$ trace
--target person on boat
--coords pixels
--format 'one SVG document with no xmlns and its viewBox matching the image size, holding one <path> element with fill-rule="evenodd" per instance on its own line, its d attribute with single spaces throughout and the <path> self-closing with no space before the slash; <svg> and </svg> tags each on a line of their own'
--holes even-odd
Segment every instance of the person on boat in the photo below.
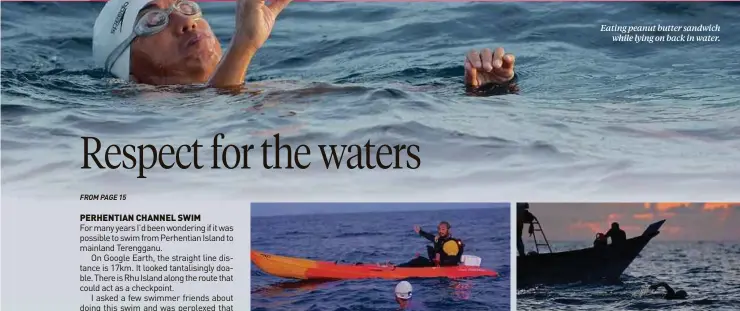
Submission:
<svg viewBox="0 0 740 311">
<path fill-rule="evenodd" d="M 605 234 L 601 233 L 597 233 L 594 242 L 594 248 L 606 247 L 607 245 L 607 238 Z"/>
<path fill-rule="evenodd" d="M 269 37 L 279 15 L 292 0 L 271 0 L 269 4 L 262 0 L 237 0 L 234 30 L 228 51 L 223 53 L 221 44 L 204 17 L 198 4 L 191 0 L 108 0 L 94 22 L 92 51 L 95 63 L 108 73 L 122 80 L 153 85 L 191 85 L 204 84 L 210 87 L 229 88 L 244 85 L 246 72 L 253 58 Z M 493 50 L 485 49 L 480 51 L 472 50 L 466 55 L 464 80 L 470 94 L 495 95 L 516 92 L 516 76 L 514 72 L 514 55 L 504 53 L 503 47 Z"/>
<path fill-rule="evenodd" d="M 517 232 L 518 236 L 517 243 L 517 251 L 520 256 L 526 256 L 523 240 L 522 239 L 524 224 L 530 224 L 529 233 L 532 234 L 534 228 L 531 223 L 537 218 L 529 211 L 529 203 L 517 203 Z"/>
<path fill-rule="evenodd" d="M 611 224 L 611 229 L 605 234 L 606 238 L 611 238 L 611 245 L 618 245 L 623 243 L 627 240 L 625 231 L 621 230 L 618 223 L 616 222 L 615 222 Z"/>
<path fill-rule="evenodd" d="M 464 244 L 462 240 L 452 237 L 450 230 L 452 226 L 446 221 L 441 221 L 438 226 L 438 233 L 436 235 L 423 231 L 419 225 L 414 226 L 414 231 L 421 236 L 433 243 L 433 246 L 427 246 L 428 259 L 423 257 L 419 256 L 407 263 L 399 265 L 399 267 L 416 267 L 439 266 L 456 266 L 460 263 L 464 250 Z"/>
<path fill-rule="evenodd" d="M 660 287 L 663 287 L 666 291 L 664 298 L 669 300 L 680 299 L 686 299 L 688 295 L 686 291 L 682 290 L 674 291 L 674 289 L 670 287 L 667 283 L 663 282 L 659 282 L 661 283 L 654 284 L 649 287 L 651 290 L 655 290 Z"/>
</svg>

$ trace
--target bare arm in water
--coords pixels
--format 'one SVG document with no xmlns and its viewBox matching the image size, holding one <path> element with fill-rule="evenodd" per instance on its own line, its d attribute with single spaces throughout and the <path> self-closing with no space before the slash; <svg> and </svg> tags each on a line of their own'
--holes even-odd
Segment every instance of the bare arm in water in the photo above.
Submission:
<svg viewBox="0 0 740 311">
<path fill-rule="evenodd" d="M 663 297 L 666 299 L 686 299 L 688 295 L 686 291 L 682 290 L 674 291 L 674 289 L 670 287 L 667 283 L 663 282 L 661 282 L 650 286 L 650 289 L 653 290 L 657 289 L 659 287 L 663 287 L 666 291 L 666 295 Z"/>
<path fill-rule="evenodd" d="M 266 5 L 265 0 L 237 0 L 235 32 L 232 37 L 229 49 L 222 58 L 208 82 L 209 86 L 220 88 L 227 88 L 244 85 L 245 76 L 252 59 L 269 37 L 278 16 L 293 0 L 271 0 L 269 5 Z M 464 63 L 464 81 L 468 95 L 482 96 L 508 94 L 518 92 L 517 79 L 514 69 L 515 58 L 513 54 L 506 54 L 503 48 L 499 47 L 494 50 L 487 48 L 480 50 L 470 50 L 466 55 Z"/>
<path fill-rule="evenodd" d="M 654 284 L 650 286 L 650 289 L 653 290 L 658 289 L 656 288 L 662 287 L 666 290 L 666 294 L 667 296 L 671 296 L 675 295 L 675 292 L 667 283 L 663 282 L 659 282 L 661 283 Z"/>
<path fill-rule="evenodd" d="M 231 40 L 231 45 L 208 82 L 209 86 L 225 88 L 243 85 L 248 66 L 259 48 L 265 43 L 271 33 L 277 17 L 292 0 L 272 0 L 270 4 L 266 5 L 264 0 L 237 0 L 236 17 L 236 27 Z"/>
</svg>

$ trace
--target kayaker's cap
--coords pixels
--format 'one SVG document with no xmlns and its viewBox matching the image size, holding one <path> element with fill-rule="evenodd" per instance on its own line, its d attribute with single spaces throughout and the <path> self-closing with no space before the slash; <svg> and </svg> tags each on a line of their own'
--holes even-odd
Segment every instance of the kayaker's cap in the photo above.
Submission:
<svg viewBox="0 0 740 311">
<path fill-rule="evenodd" d="M 400 281 L 395 288 L 395 293 L 396 297 L 400 299 L 407 300 L 411 298 L 412 294 L 412 285 L 407 281 Z"/>
</svg>

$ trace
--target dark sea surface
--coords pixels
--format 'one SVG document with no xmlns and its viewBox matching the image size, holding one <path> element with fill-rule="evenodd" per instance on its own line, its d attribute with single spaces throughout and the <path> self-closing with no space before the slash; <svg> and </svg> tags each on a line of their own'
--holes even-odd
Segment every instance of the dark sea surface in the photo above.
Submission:
<svg viewBox="0 0 740 311">
<path fill-rule="evenodd" d="M 517 291 L 517 310 L 669 310 L 673 311 L 706 310 L 731 311 L 740 309 L 740 242 L 673 242 L 651 241 L 625 272 L 619 285 L 592 285 L 576 284 L 541 287 Z M 664 300 L 665 290 L 649 291 L 648 286 L 659 282 L 666 282 L 675 290 L 684 289 L 689 295 L 686 300 Z M 593 246 L 588 242 L 556 242 L 552 251 L 563 251 Z"/>
<path fill-rule="evenodd" d="M 248 71 L 248 93 L 237 95 L 209 90 L 187 90 L 129 85 L 105 77 L 91 62 L 92 27 L 102 3 L 2 3 L 2 189 L 17 195 L 92 192 L 124 189 L 139 194 L 219 193 L 220 197 L 243 195 L 277 197 L 289 186 L 293 197 L 337 195 L 358 196 L 423 193 L 445 197 L 454 192 L 513 200 L 539 198 L 559 199 L 610 198 L 693 200 L 713 200 L 737 195 L 740 142 L 740 6 L 736 3 L 293 3 L 281 14 L 271 38 L 255 57 Z M 422 162 L 420 170 L 369 171 L 325 170 L 314 147 L 308 171 L 268 171 L 260 168 L 261 154 L 250 154 L 251 170 L 170 170 L 154 169 L 144 181 L 133 170 L 83 170 L 82 136 L 97 136 L 105 144 L 192 144 L 197 138 L 205 147 L 199 156 L 202 164 L 212 162 L 211 139 L 218 132 L 226 133 L 225 143 L 258 145 L 275 133 L 282 133 L 282 143 L 316 145 L 337 143 L 420 144 Z M 464 55 L 468 50 L 501 46 L 516 55 L 521 91 L 517 96 L 466 97 L 462 81 Z M 610 33 L 600 31 L 602 25 L 631 25 L 721 25 L 720 42 L 614 43 Z M 233 30 L 234 3 L 203 3 L 204 14 L 222 43 L 227 46 Z"/>
<path fill-rule="evenodd" d="M 257 217 L 252 218 L 251 245 L 252 249 L 274 254 L 328 261 L 378 263 L 390 262 L 396 264 L 408 261 L 418 253 L 426 254 L 427 241 L 413 232 L 413 226 L 418 223 L 425 230 L 436 232 L 436 226 L 442 219 L 451 222 L 453 236 L 463 239 L 466 244 L 465 253 L 482 257 L 482 266 L 500 273 L 498 278 L 478 278 L 458 280 L 440 279 L 411 279 L 414 300 L 423 304 L 426 310 L 510 310 L 510 225 L 508 208 L 485 209 L 397 212 Z M 252 310 L 397 310 L 394 298 L 394 289 L 398 281 L 386 280 L 358 280 L 321 283 L 309 283 L 279 278 L 266 274 L 252 264 Z"/>
</svg>

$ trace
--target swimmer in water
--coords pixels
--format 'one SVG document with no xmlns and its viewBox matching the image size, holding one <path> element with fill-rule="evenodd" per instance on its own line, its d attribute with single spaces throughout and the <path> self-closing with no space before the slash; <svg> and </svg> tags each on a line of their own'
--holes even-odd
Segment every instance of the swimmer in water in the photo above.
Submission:
<svg viewBox="0 0 740 311">
<path fill-rule="evenodd" d="M 412 295 L 412 285 L 407 281 L 401 281 L 396 285 L 395 290 L 395 297 L 400 309 L 407 309 L 411 299 Z"/>
<path fill-rule="evenodd" d="M 674 291 L 674 289 L 670 287 L 667 283 L 663 282 L 659 282 L 661 283 L 654 284 L 650 286 L 650 290 L 655 290 L 660 287 L 661 287 L 665 288 L 666 292 L 664 298 L 669 300 L 678 299 L 686 299 L 688 295 L 686 291 L 682 290 Z"/>
<path fill-rule="evenodd" d="M 223 54 L 221 44 L 210 27 L 197 3 L 190 0 L 108 0 L 99 14 L 93 27 L 93 57 L 97 65 L 119 79 L 151 85 L 180 85 L 205 84 L 212 87 L 227 88 L 243 85 L 250 62 L 269 37 L 278 16 L 292 0 L 273 0 L 267 5 L 264 0 L 236 0 L 235 27 L 228 50 Z M 504 53 L 503 47 L 493 50 L 471 50 L 466 56 L 464 81 L 471 94 L 488 94 L 516 92 L 516 76 L 514 72 L 514 55 Z"/>
</svg>

